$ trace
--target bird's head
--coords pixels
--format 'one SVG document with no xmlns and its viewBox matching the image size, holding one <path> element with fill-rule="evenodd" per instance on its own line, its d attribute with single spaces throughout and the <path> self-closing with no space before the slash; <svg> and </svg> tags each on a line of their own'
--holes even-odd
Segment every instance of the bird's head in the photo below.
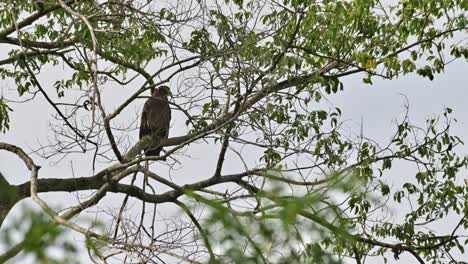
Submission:
<svg viewBox="0 0 468 264">
<path fill-rule="evenodd" d="M 158 97 L 167 97 L 167 96 L 172 94 L 169 87 L 167 86 L 159 86 L 158 88 L 154 90 L 153 95 L 153 96 Z"/>
</svg>

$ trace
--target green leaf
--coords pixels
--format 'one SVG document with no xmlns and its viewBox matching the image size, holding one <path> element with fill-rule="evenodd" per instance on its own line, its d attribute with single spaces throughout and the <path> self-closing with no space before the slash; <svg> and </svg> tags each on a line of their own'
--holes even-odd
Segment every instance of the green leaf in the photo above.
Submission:
<svg viewBox="0 0 468 264">
<path fill-rule="evenodd" d="M 10 128 L 9 125 L 10 120 L 9 116 L 9 112 L 13 111 L 5 102 L 3 98 L 0 98 L 0 132 L 5 133 Z"/>
</svg>

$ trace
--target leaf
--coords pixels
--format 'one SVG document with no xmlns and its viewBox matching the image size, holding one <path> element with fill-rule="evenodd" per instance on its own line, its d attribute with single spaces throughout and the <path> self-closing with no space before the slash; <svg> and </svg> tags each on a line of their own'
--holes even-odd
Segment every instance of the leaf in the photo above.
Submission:
<svg viewBox="0 0 468 264">
<path fill-rule="evenodd" d="M 429 66 L 425 66 L 424 68 L 419 69 L 416 71 L 418 75 L 420 75 L 424 77 L 428 77 L 431 81 L 434 79 L 433 71 Z"/>
<path fill-rule="evenodd" d="M 10 128 L 9 125 L 10 120 L 9 116 L 9 112 L 13 111 L 5 102 L 3 98 L 0 98 L 0 132 L 5 133 Z"/>
<path fill-rule="evenodd" d="M 383 196 L 384 194 L 384 196 L 389 194 L 390 192 L 390 187 L 387 185 L 383 183 L 381 183 L 381 192 Z"/>
</svg>

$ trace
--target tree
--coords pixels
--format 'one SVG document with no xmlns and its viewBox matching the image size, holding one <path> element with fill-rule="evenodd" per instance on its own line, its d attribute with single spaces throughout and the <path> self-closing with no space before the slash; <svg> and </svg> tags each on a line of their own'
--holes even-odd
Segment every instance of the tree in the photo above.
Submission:
<svg viewBox="0 0 468 264">
<path fill-rule="evenodd" d="M 4 82 L 13 82 L 22 102 L 3 95 L 0 101 L 0 130 L 7 134 L 10 124 L 29 120 L 10 119 L 11 111 L 37 101 L 46 102 L 51 116 L 48 140 L 28 149 L 5 142 L 0 144 L 3 156 L 7 151 L 22 160 L 30 173 L 30 180 L 21 184 L 12 184 L 8 174 L 0 177 L 2 221 L 17 202 L 31 197 L 50 218 L 48 232 L 57 228 L 84 235 L 91 258 L 96 262 L 117 260 L 162 263 L 168 261 L 226 263 L 362 263 L 400 258 L 401 254 L 410 254 L 414 263 L 463 263 L 454 252 L 464 253 L 467 226 L 467 182 L 462 179 L 468 160 L 456 150 L 463 140 L 449 132 L 453 121 L 449 107 L 438 117 L 429 118 L 425 127 L 413 125 L 406 116 L 396 124 L 394 136 L 384 143 L 347 133 L 342 127 L 341 110 L 325 108 L 321 102 L 331 94 L 339 93 L 346 84 L 341 78 L 354 75 L 370 86 L 375 78 L 394 79 L 407 74 L 433 79 L 453 59 L 468 58 L 466 42 L 468 3 L 462 0 L 380 1 L 376 0 L 294 1 L 127 1 L 21 0 L 1 2 L 0 44 L 8 51 L 0 61 L 0 75 Z M 137 141 L 138 114 L 134 114 L 154 88 L 164 84 L 172 88 L 173 127 L 168 139 L 147 136 Z M 415 166 L 402 186 L 391 186 L 387 180 L 393 169 L 402 162 Z M 44 175 L 46 164 L 62 164 L 67 161 L 89 161 L 85 167 L 72 167 L 62 175 Z M 44 193 L 68 192 L 81 195 L 58 209 Z M 447 219 L 456 219 L 456 223 L 448 234 L 431 231 L 430 225 Z M 211 152 L 200 157 L 193 171 L 187 158 L 201 145 L 209 147 Z M 28 247 L 27 238 L 0 256 L 4 262 Z M 161 156 L 145 157 L 141 150 L 158 144 L 164 147 Z M 77 217 L 91 210 L 98 211 L 100 226 Z M 399 206 L 399 218 L 385 218 L 379 209 Z M 76 168 L 87 175 L 75 177 Z M 184 177 L 171 178 L 175 170 Z M 169 217 L 168 212 L 183 212 Z"/>
</svg>

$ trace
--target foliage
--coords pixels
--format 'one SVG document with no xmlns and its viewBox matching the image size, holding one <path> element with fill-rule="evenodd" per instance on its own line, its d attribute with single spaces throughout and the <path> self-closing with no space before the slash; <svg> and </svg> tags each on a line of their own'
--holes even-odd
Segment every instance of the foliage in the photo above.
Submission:
<svg viewBox="0 0 468 264">
<path fill-rule="evenodd" d="M 0 131 L 3 132 L 4 132 L 9 129 L 9 120 L 10 122 L 9 115 L 9 111 L 12 111 L 12 109 L 7 105 L 5 103 L 3 99 L 4 98 L 0 99 Z"/>
<path fill-rule="evenodd" d="M 30 208 L 23 207 L 21 215 L 18 215 L 12 224 L 3 228 L 1 233 L 0 239 L 3 245 L 10 247 L 16 243 L 19 234 L 24 234 L 21 244 L 23 245 L 24 253 L 21 257 L 15 260 L 23 259 L 37 263 L 80 263 L 78 257 L 76 246 L 72 244 L 66 236 L 64 229 L 53 224 L 41 212 L 36 212 Z M 55 249 L 62 252 L 58 255 L 52 253 Z M 6 261 L 2 257 L 1 262 Z"/>
</svg>

